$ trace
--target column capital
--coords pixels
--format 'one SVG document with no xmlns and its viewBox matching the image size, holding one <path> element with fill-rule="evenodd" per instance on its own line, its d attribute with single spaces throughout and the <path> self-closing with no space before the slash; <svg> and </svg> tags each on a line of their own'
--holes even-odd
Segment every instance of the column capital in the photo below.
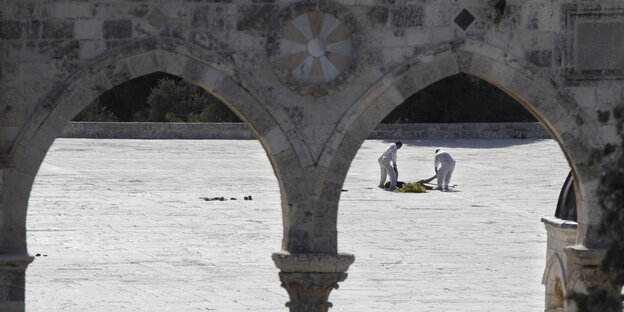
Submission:
<svg viewBox="0 0 624 312">
<path fill-rule="evenodd" d="M 607 250 L 605 249 L 598 249 L 588 248 L 584 246 L 580 245 L 569 246 L 563 249 L 570 261 L 578 265 L 587 266 L 600 266 L 601 262 L 606 254 Z"/>
<path fill-rule="evenodd" d="M 287 290 L 290 300 L 286 305 L 291 312 L 327 312 L 332 305 L 328 300 L 329 295 L 332 290 L 338 288 L 338 283 L 344 281 L 347 276 L 346 272 L 355 259 L 354 255 L 348 254 L 293 254 L 283 251 L 273 253 L 272 258 L 276 265 L 281 271 L 279 275 L 283 287 Z"/>
<path fill-rule="evenodd" d="M 287 272 L 291 273 L 300 272 L 335 273 L 346 272 L 355 259 L 354 255 L 345 253 L 331 254 L 292 254 L 285 251 L 273 253 L 272 258 L 276 266 L 283 272 Z"/>
<path fill-rule="evenodd" d="M 26 269 L 29 264 L 34 260 L 34 257 L 27 254 L 0 254 L 0 268 L 5 269 Z"/>
</svg>

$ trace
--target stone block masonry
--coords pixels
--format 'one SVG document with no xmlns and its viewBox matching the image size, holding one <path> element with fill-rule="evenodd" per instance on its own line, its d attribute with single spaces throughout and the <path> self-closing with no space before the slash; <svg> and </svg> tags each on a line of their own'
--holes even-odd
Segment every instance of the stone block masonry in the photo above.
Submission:
<svg viewBox="0 0 624 312">
<path fill-rule="evenodd" d="M 574 267 L 556 266 L 545 286 L 553 294 L 590 285 L 596 259 L 584 257 L 585 251 L 600 256 L 607 243 L 597 230 L 602 215 L 595 192 L 601 173 L 611 168 L 617 152 L 597 162 L 588 162 L 593 152 L 620 142 L 612 112 L 623 100 L 624 62 L 622 56 L 624 1 L 522 0 L 497 1 L 453 0 L 423 1 L 254 0 L 166 1 L 80 0 L 1 0 L 0 5 L 0 186 L 0 255 L 9 260 L 0 262 L 0 311 L 25 311 L 23 273 L 15 271 L 29 261 L 26 231 L 30 189 L 48 149 L 65 130 L 65 136 L 137 138 L 256 138 L 265 150 L 280 189 L 280 198 L 271 205 L 283 227 L 281 245 L 274 244 L 273 251 L 295 255 L 281 258 L 280 271 L 284 282 L 290 297 L 290 312 L 327 311 L 329 304 L 325 295 L 345 275 L 336 273 L 320 292 L 301 290 L 301 286 L 332 268 L 336 256 L 351 250 L 352 242 L 339 246 L 339 225 L 357 225 L 369 234 L 359 219 L 338 222 L 340 188 L 356 155 L 368 136 L 385 140 L 477 138 L 545 138 L 551 135 L 563 152 L 576 181 L 578 220 L 575 248 L 549 245 L 560 256 L 573 258 Z M 247 124 L 209 125 L 167 124 L 83 125 L 66 124 L 85 106 L 112 87 L 153 72 L 163 72 L 188 79 L 219 98 Z M 492 84 L 519 101 L 541 123 L 530 126 L 507 124 L 378 125 L 380 121 L 408 98 L 435 82 L 461 73 L 474 76 Z M 414 310 L 413 306 L 395 309 L 383 304 L 370 309 L 336 302 L 334 308 L 358 311 Z M 321 256 L 321 266 L 309 263 L 298 273 L 285 269 L 299 264 L 302 255 Z M 438 298 L 432 306 L 435 311 L 457 310 L 459 306 L 444 307 L 448 300 Z M 576 312 L 555 300 L 545 308 Z M 535 307 L 516 311 L 543 310 L 544 300 L 535 300 Z M 381 203 L 372 213 L 380 215 L 388 213 Z M 253 301 L 245 310 L 263 310 Z M 52 204 L 53 211 L 65 211 L 62 205 Z M 129 309 L 106 305 L 106 311 Z M 387 251 L 376 245 L 376 256 Z M 488 214 L 476 214 L 476 224 Z M 477 209 L 481 203 L 461 208 Z M 401 261 L 401 254 L 387 260 Z M 393 248 L 406 246 L 392 241 Z M 580 279 L 560 279 L 565 275 Z"/>
</svg>

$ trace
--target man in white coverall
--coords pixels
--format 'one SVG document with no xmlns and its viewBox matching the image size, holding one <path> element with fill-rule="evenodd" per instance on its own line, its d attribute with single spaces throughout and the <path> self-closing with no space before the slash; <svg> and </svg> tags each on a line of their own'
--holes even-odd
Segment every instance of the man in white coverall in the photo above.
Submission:
<svg viewBox="0 0 624 312">
<path fill-rule="evenodd" d="M 390 178 L 390 185 L 388 189 L 391 191 L 396 189 L 397 178 L 398 176 L 398 171 L 396 163 L 397 157 L 397 150 L 402 147 L 402 142 L 399 141 L 390 145 L 390 146 L 378 159 L 381 175 L 379 185 L 380 188 L 384 188 L 385 181 L 387 176 L 391 177 Z"/>
<path fill-rule="evenodd" d="M 445 152 L 441 152 L 440 149 L 435 149 L 435 155 L 434 166 L 437 176 L 437 186 L 436 190 L 448 191 L 450 180 L 455 167 L 455 160 L 451 156 L 451 155 Z M 442 166 L 438 169 L 439 164 Z"/>
</svg>

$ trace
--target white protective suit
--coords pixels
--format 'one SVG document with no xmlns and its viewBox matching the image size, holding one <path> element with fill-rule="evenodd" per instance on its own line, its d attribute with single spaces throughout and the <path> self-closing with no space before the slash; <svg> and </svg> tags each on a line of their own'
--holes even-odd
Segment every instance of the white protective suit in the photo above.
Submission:
<svg viewBox="0 0 624 312">
<path fill-rule="evenodd" d="M 440 151 L 435 155 L 434 166 L 436 168 L 441 165 L 437 172 L 437 183 L 438 189 L 448 190 L 449 185 L 451 177 L 455 167 L 455 160 L 451 156 L 451 155 L 445 152 Z"/>
<path fill-rule="evenodd" d="M 389 188 L 393 191 L 396 187 L 397 179 L 396 174 L 391 164 L 396 165 L 397 155 L 397 144 L 391 144 L 387 150 L 378 158 L 378 164 L 379 162 L 381 176 L 380 177 L 379 187 L 384 187 L 386 176 L 390 176 L 390 181 L 391 183 Z"/>
</svg>

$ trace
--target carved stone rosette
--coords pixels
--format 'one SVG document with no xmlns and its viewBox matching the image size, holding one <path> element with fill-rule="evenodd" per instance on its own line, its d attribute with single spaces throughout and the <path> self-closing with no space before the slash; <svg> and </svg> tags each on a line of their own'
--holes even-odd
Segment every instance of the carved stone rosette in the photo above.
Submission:
<svg viewBox="0 0 624 312">
<path fill-rule="evenodd" d="M 273 259 L 276 265 L 281 271 L 279 275 L 282 287 L 286 289 L 289 295 L 290 300 L 286 305 L 291 312 L 327 312 L 332 305 L 328 300 L 329 295 L 332 290 L 338 288 L 338 283 L 345 280 L 347 276 L 346 270 L 354 260 L 354 256 L 349 254 L 292 254 L 285 252 L 273 253 Z"/>
<path fill-rule="evenodd" d="M 278 16 L 267 39 L 267 53 L 276 75 L 285 85 L 303 95 L 326 96 L 342 88 L 354 77 L 361 67 L 364 37 L 359 24 L 351 12 L 337 1 L 313 0 L 303 0 L 283 9 Z"/>
<path fill-rule="evenodd" d="M 285 288 L 289 294 L 290 300 L 286 305 L 293 312 L 327 312 L 330 307 L 332 307 L 332 303 L 328 302 L 328 298 L 331 291 L 338 288 L 338 282 L 344 281 L 347 277 L 347 273 L 318 273 L 314 272 L 306 273 L 296 273 L 280 272 L 279 276 L 282 283 L 281 286 Z"/>
</svg>

